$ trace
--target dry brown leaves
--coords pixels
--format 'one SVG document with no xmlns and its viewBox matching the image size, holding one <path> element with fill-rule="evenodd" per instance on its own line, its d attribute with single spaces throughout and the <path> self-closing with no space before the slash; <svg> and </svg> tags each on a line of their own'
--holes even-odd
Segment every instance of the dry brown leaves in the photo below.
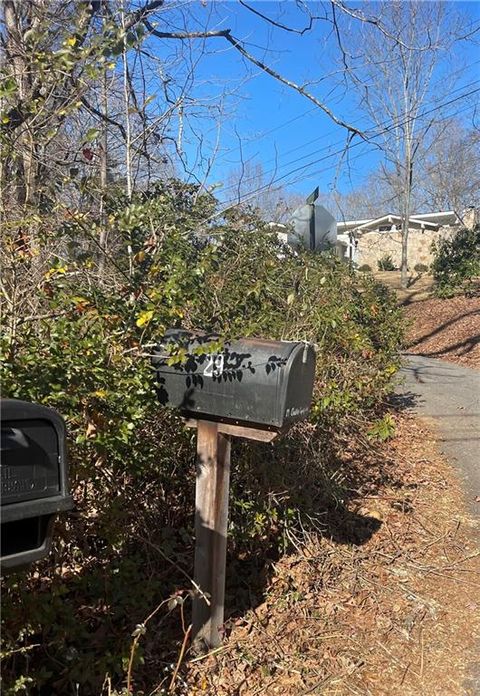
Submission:
<svg viewBox="0 0 480 696">
<path fill-rule="evenodd" d="M 467 515 L 459 484 L 449 466 L 437 453 L 432 433 L 418 421 L 402 415 L 396 436 L 388 448 L 395 476 L 374 495 L 355 498 L 351 511 L 381 521 L 380 527 L 364 545 L 339 544 L 324 538 L 314 541 L 301 553 L 285 557 L 274 567 L 274 573 L 263 602 L 234 622 L 224 647 L 212 655 L 190 661 L 183 675 L 191 694 L 254 696 L 258 695 L 349 694 L 425 696 L 475 693 L 462 688 L 480 636 L 480 564 L 476 523 Z"/>
<path fill-rule="evenodd" d="M 409 352 L 450 361 L 469 367 L 480 367 L 480 298 L 455 297 L 450 299 L 433 298 L 405 305 L 405 315 L 413 322 L 408 334 Z"/>
</svg>

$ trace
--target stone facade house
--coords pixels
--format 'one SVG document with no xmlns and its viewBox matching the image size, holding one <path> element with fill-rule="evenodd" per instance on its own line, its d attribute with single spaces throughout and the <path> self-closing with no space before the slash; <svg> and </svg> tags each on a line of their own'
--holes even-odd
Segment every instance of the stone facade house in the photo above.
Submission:
<svg viewBox="0 0 480 696">
<path fill-rule="evenodd" d="M 269 223 L 269 228 L 276 233 L 282 242 L 295 248 L 302 246 L 320 251 L 334 247 L 342 260 L 353 262 L 358 267 L 367 266 L 373 271 L 378 270 L 378 262 L 387 255 L 391 258 L 396 269 L 401 267 L 402 217 L 392 213 L 369 219 L 345 220 L 336 222 L 333 216 L 322 206 L 316 204 L 302 206 L 295 211 L 289 224 Z M 471 227 L 480 223 L 480 209 L 469 208 L 460 216 L 454 211 L 446 211 L 411 215 L 409 221 L 408 258 L 408 268 L 413 271 L 416 265 L 430 266 L 433 259 L 432 248 L 433 242 L 452 235 L 462 226 Z"/>
<path fill-rule="evenodd" d="M 399 268 L 401 264 L 402 217 L 395 214 L 387 214 L 377 218 L 337 222 L 337 247 L 341 256 L 354 262 L 358 267 L 367 266 L 373 271 L 378 270 L 378 263 L 384 256 L 390 256 L 395 266 Z M 448 211 L 411 215 L 409 221 L 408 256 L 408 264 L 410 271 L 418 264 L 429 266 L 433 259 L 431 250 L 432 242 L 453 234 L 462 225 L 472 225 L 477 216 L 475 209 L 468 209 L 461 218 L 453 211 Z"/>
</svg>

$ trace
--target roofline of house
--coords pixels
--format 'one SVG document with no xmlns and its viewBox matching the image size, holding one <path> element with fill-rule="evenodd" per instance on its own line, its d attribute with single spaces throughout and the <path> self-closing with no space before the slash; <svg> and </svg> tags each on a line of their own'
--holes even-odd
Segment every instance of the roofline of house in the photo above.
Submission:
<svg viewBox="0 0 480 696">
<path fill-rule="evenodd" d="M 360 225 L 369 221 L 371 219 L 362 219 L 360 220 L 346 220 L 338 222 L 337 223 L 337 229 L 338 227 L 339 226 L 353 226 Z"/>
<path fill-rule="evenodd" d="M 424 220 L 428 220 L 429 218 L 433 218 L 441 216 L 449 215 L 453 215 L 458 218 L 457 213 L 454 211 L 442 211 L 434 213 L 417 214 L 413 214 L 409 217 L 411 218 Z"/>
<path fill-rule="evenodd" d="M 373 218 L 353 220 L 345 220 L 337 222 L 337 227 L 343 228 L 350 227 L 361 227 L 368 224 L 378 223 L 384 220 L 394 219 L 401 220 L 402 216 L 396 214 L 390 213 L 377 218 Z M 429 223 L 429 221 L 442 216 L 452 215 L 458 218 L 458 216 L 456 212 L 452 210 L 442 211 L 432 213 L 416 214 L 410 214 L 410 220 L 423 222 L 422 221 Z"/>
<path fill-rule="evenodd" d="M 403 217 L 395 214 L 388 214 L 378 218 L 370 220 L 363 224 L 357 227 L 358 230 L 363 230 L 367 229 L 372 226 L 377 226 L 384 222 L 392 223 L 396 221 L 402 222 Z M 438 223 L 430 222 L 418 217 L 410 216 L 409 221 L 420 225 L 429 227 L 438 228 Z"/>
<path fill-rule="evenodd" d="M 364 224 L 359 226 L 358 229 L 366 228 L 372 225 L 377 225 L 383 222 L 387 222 L 392 223 L 394 219 L 397 220 L 401 220 L 400 216 L 393 214 L 387 214 L 377 218 L 367 220 Z"/>
</svg>

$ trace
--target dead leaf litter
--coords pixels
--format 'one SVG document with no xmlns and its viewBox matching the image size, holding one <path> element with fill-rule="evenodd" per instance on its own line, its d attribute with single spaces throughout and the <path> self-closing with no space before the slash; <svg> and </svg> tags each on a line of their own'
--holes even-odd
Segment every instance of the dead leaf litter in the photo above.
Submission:
<svg viewBox="0 0 480 696">
<path fill-rule="evenodd" d="M 398 420 L 397 435 L 388 445 L 389 467 L 396 476 L 385 475 L 385 484 L 372 495 L 366 486 L 348 505 L 353 512 L 377 521 L 379 528 L 364 545 L 343 544 L 321 537 L 311 540 L 302 553 L 286 556 L 273 566 L 271 581 L 261 604 L 226 625 L 228 637 L 223 647 L 212 654 L 186 663 L 182 681 L 189 694 L 254 696 L 259 695 L 350 694 L 422 696 L 473 694 L 464 683 L 480 642 L 480 601 L 478 527 L 466 512 L 461 489 L 453 471 L 436 450 L 434 436 L 423 422 L 403 415 Z"/>
</svg>

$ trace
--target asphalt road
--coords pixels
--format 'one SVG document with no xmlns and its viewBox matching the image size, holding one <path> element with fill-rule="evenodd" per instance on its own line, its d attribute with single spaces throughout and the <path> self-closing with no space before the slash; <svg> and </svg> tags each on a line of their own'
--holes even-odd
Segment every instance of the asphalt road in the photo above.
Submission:
<svg viewBox="0 0 480 696">
<path fill-rule="evenodd" d="M 405 382 L 398 390 L 403 396 L 405 402 L 415 412 L 433 421 L 439 436 L 440 448 L 458 472 L 463 483 L 466 496 L 470 509 L 475 516 L 480 518 L 480 503 L 475 500 L 480 497 L 480 371 L 439 360 L 408 353 L 405 357 L 405 365 L 400 372 Z"/>
</svg>

